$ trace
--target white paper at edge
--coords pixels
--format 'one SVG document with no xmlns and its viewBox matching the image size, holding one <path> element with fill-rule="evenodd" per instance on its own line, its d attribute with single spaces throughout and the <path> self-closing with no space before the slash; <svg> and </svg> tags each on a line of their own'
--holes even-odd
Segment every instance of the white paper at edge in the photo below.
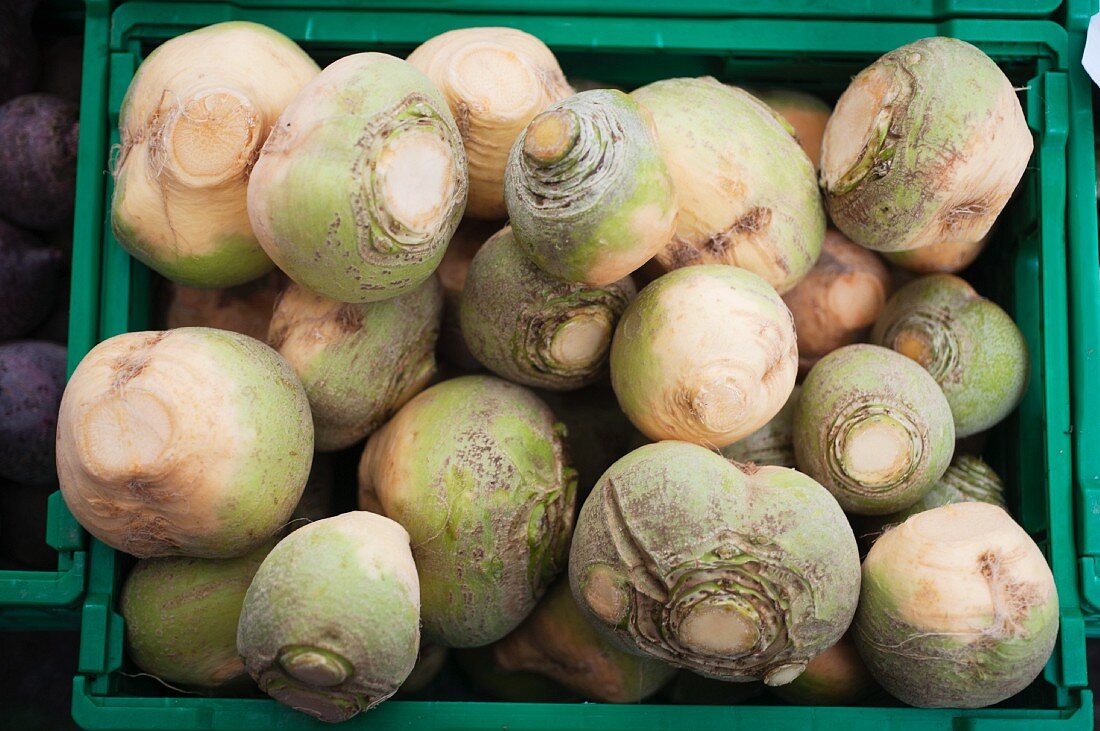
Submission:
<svg viewBox="0 0 1100 731">
<path fill-rule="evenodd" d="M 1082 61 L 1082 65 L 1095 84 L 1100 85 L 1100 12 L 1090 18 Z"/>
</svg>

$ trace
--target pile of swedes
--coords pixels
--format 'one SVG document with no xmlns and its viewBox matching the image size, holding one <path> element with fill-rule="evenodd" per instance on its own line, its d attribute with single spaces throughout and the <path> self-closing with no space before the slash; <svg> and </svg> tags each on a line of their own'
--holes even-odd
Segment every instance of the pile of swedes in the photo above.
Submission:
<svg viewBox="0 0 1100 731">
<path fill-rule="evenodd" d="M 56 417 L 65 382 L 69 300 L 69 269 L 76 175 L 81 48 L 81 37 L 57 37 L 57 27 L 32 27 L 36 0 L 0 4 L 0 173 L 0 568 L 16 570 L 56 570 L 58 553 L 46 544 L 47 498 L 57 487 L 54 448 Z"/>
<path fill-rule="evenodd" d="M 167 318 L 183 328 L 120 335 L 97 346 L 78 367 L 64 396 L 58 427 L 58 466 L 68 507 L 98 539 L 140 558 L 120 597 L 132 662 L 165 682 L 212 689 L 250 677 L 274 699 L 327 721 L 344 720 L 404 689 L 422 688 L 452 653 L 473 684 L 512 701 L 570 697 L 633 703 L 658 691 L 682 670 L 668 697 L 694 698 L 690 677 L 766 686 L 792 703 L 862 703 L 879 687 L 911 705 L 973 707 L 999 702 L 1031 683 L 1051 652 L 1059 623 L 1055 584 L 1040 550 L 1003 509 L 1002 483 L 985 463 L 955 445 L 999 423 L 1022 399 L 1030 364 L 1022 336 L 1006 313 L 951 273 L 918 277 L 896 291 L 879 251 L 914 272 L 956 272 L 973 259 L 1023 173 L 1033 145 L 1014 91 L 1000 69 L 977 49 L 949 38 L 927 38 L 888 54 L 858 75 L 832 112 L 816 99 L 785 92 L 761 94 L 801 129 L 800 135 L 757 96 L 709 78 L 661 80 L 628 93 L 598 87 L 574 95 L 550 51 L 532 36 L 509 29 L 465 28 L 430 39 L 404 61 L 375 52 L 348 56 L 321 70 L 290 40 L 252 23 L 223 23 L 165 42 L 137 71 L 123 107 L 112 221 L 121 244 L 178 286 Z M 353 449 L 358 457 L 358 510 L 331 517 L 306 482 L 326 483 L 314 455 Z"/>
</svg>

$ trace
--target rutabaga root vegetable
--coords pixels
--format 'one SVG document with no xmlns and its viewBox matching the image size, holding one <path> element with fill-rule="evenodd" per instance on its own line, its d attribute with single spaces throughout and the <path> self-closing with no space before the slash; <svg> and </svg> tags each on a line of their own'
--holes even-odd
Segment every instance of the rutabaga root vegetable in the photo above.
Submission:
<svg viewBox="0 0 1100 731">
<path fill-rule="evenodd" d="M 810 661 L 804 673 L 789 684 L 772 688 L 771 692 L 787 702 L 802 705 L 850 706 L 859 704 L 874 692 L 878 686 L 860 657 L 849 635 L 845 634 L 838 642 Z"/>
<path fill-rule="evenodd" d="M 945 472 L 953 455 L 955 433 L 949 405 L 941 390 L 928 373 L 909 360 L 892 351 L 872 345 L 849 345 L 826 356 L 807 375 L 794 418 L 794 447 L 798 468 L 823 484 L 847 512 L 863 515 L 881 515 L 909 507 L 929 491 Z"/>
<path fill-rule="evenodd" d="M 440 645 L 422 641 L 417 659 L 412 671 L 399 688 L 399 692 L 402 696 L 418 693 L 428 687 L 439 674 L 447 660 L 449 649 Z"/>
<path fill-rule="evenodd" d="M 838 348 L 862 340 L 884 308 L 891 284 L 889 270 L 876 254 L 853 243 L 837 231 L 830 229 L 826 234 L 821 255 L 811 272 L 783 297 L 794 318 L 798 342 L 800 372 L 804 375 L 821 357 Z"/>
<path fill-rule="evenodd" d="M 305 288 L 340 302 L 359 303 L 388 299 L 415 288 L 435 271 L 464 211 L 467 189 L 467 166 L 457 126 L 440 93 L 426 77 L 405 61 L 380 53 L 361 53 L 340 59 L 324 69 L 286 107 L 261 152 L 248 183 L 248 213 L 260 244 L 282 270 Z"/>
<path fill-rule="evenodd" d="M 571 702 L 580 700 L 574 692 L 545 676 L 532 672 L 504 670 L 497 665 L 493 646 L 453 650 L 451 655 L 467 680 L 476 692 L 491 699 L 517 703 Z"/>
<path fill-rule="evenodd" d="M 535 115 L 573 93 L 551 51 L 538 38 L 517 29 L 498 27 L 477 27 L 453 30 L 429 39 L 408 56 L 408 62 L 424 73 L 441 91 L 457 122 L 469 162 L 469 196 L 465 215 L 479 219 L 500 219 L 506 216 L 503 183 L 508 156 L 515 140 Z"/>
<path fill-rule="evenodd" d="M 942 274 L 923 277 L 903 287 L 889 300 L 872 333 L 872 342 L 896 350 L 924 367 L 942 388 L 954 416 L 956 436 L 964 437 L 986 430 L 1003 420 L 1021 401 L 1027 386 L 1030 364 L 1026 341 L 1010 316 L 995 303 L 980 296 L 967 282 L 953 275 Z"/>
<path fill-rule="evenodd" d="M 32 234 L 0 220 L 0 342 L 25 336 L 46 319 L 58 298 L 58 286 L 63 270 L 63 253 L 59 248 L 42 243 Z"/>
<path fill-rule="evenodd" d="M 652 113 L 664 159 L 673 178 L 679 206 L 675 235 L 655 259 L 666 270 L 694 264 L 719 263 L 743 267 L 763 277 L 782 294 L 808 273 L 818 257 L 825 230 L 825 215 L 811 162 L 786 127 L 770 108 L 745 91 L 719 83 L 712 78 L 680 79 L 658 81 L 632 92 L 632 96 Z"/>
<path fill-rule="evenodd" d="M 532 263 L 516 242 L 513 229 L 506 227 L 482 246 L 471 263 L 460 302 L 461 329 L 469 351 L 483 365 L 498 375 L 521 384 L 555 390 L 571 390 L 593 383 L 606 373 L 608 353 L 616 325 L 636 291 L 630 277 L 599 287 L 572 283 L 551 277 Z"/>
<path fill-rule="evenodd" d="M 594 286 L 606 286 L 631 274 L 661 250 L 675 232 L 676 202 L 670 174 L 662 158 L 652 119 L 647 111 L 628 95 L 616 90 L 596 90 L 580 93 L 556 104 L 533 119 L 513 146 L 506 171 L 504 191 L 510 221 L 516 240 L 538 266 L 553 277 Z"/>
<path fill-rule="evenodd" d="M 172 283 L 165 317 L 167 329 L 183 327 L 208 327 L 233 331 L 262 341 L 266 340 L 276 299 L 286 285 L 286 278 L 280 271 L 273 271 L 253 281 L 232 287 L 220 289 L 199 289 Z"/>
<path fill-rule="evenodd" d="M 957 273 L 967 268 L 979 255 L 984 249 L 989 240 L 989 235 L 975 241 L 949 241 L 932 243 L 917 249 L 883 253 L 887 260 L 909 271 L 921 274 L 944 273 Z"/>
<path fill-rule="evenodd" d="M 435 349 L 443 306 L 442 290 L 433 275 L 412 290 L 390 300 L 361 304 L 344 304 L 313 293 L 293 283 L 280 296 L 272 318 L 268 341 L 292 365 L 305 387 L 314 421 L 316 450 L 337 451 L 360 441 L 388 419 L 397 409 L 425 387 L 436 372 Z"/>
<path fill-rule="evenodd" d="M 449 363 L 464 371 L 477 371 L 482 369 L 481 365 L 469 351 L 462 334 L 460 320 L 460 302 L 470 264 L 479 249 L 499 228 L 498 223 L 468 219 L 463 219 L 451 240 L 436 271 L 444 291 L 444 309 L 438 345 L 439 355 Z"/>
<path fill-rule="evenodd" d="M 935 37 L 920 40 L 887 53 L 855 77 L 838 102 L 826 127 L 822 150 L 820 179 L 831 219 L 839 229 L 858 244 L 879 251 L 903 251 L 937 243 L 977 242 L 986 235 L 1022 177 L 1033 148 L 1032 137 L 1012 83 L 991 59 L 974 46 L 953 38 Z"/>
<path fill-rule="evenodd" d="M 796 468 L 793 443 L 793 428 L 794 415 L 801 392 L 801 386 L 796 385 L 781 410 L 765 425 L 751 434 L 721 449 L 721 454 L 728 459 L 741 463 L 751 463 L 761 466 L 766 465 L 791 468 Z"/>
<path fill-rule="evenodd" d="M 56 479 L 55 460 L 55 445 L 58 408 L 65 388 L 66 364 L 66 350 L 62 345 L 40 341 L 18 341 L 0 345 L 0 477 L 27 484 L 50 485 Z"/>
<path fill-rule="evenodd" d="M 124 583 L 119 601 L 120 612 L 126 624 L 126 643 L 129 656 L 138 668 L 165 683 L 208 688 L 235 685 L 248 678 L 236 644 L 238 623 L 246 592 L 261 563 L 275 544 L 269 541 L 241 557 L 229 559 L 209 559 L 174 557 L 146 559 L 138 562 Z"/>
<path fill-rule="evenodd" d="M 173 555 L 220 558 L 242 555 L 271 537 L 286 524 L 300 498 L 309 473 L 313 449 L 313 429 L 306 394 L 290 366 L 268 346 L 240 334 L 205 328 L 183 328 L 169 331 L 127 333 L 110 338 L 93 348 L 75 369 L 61 401 L 57 432 L 57 470 L 63 497 L 75 517 L 93 535 L 114 548 L 142 558 Z"/>
<path fill-rule="evenodd" d="M 878 516 L 864 516 L 855 523 L 860 544 L 868 547 L 889 527 L 900 524 L 913 515 L 944 505 L 963 502 L 983 502 L 1006 508 L 1004 497 L 1004 484 L 992 468 L 978 457 L 956 451 L 954 458 L 945 473 L 925 495 L 909 507 L 897 512 Z"/>
<path fill-rule="evenodd" d="M 863 564 L 861 596 L 851 635 L 874 678 L 890 693 L 910 705 L 921 707 L 979 708 L 999 702 L 1024 689 L 1041 671 L 1054 648 L 1059 622 L 1057 593 L 1051 571 L 1037 545 L 1001 508 L 978 501 L 943 506 L 919 514 L 885 533 L 871 549 Z"/>
<path fill-rule="evenodd" d="M 121 149 L 116 163 L 112 221 L 117 240 L 133 255 L 170 280 L 189 286 L 208 288 L 227 287 L 254 279 L 273 267 L 253 232 L 246 208 L 246 193 L 250 172 L 278 116 L 299 90 L 318 73 L 318 67 L 293 41 L 274 30 L 254 23 L 236 21 L 216 24 L 170 39 L 149 55 L 136 72 L 123 102 L 119 122 Z"/>
<path fill-rule="evenodd" d="M 574 515 L 575 473 L 564 463 L 561 431 L 548 407 L 528 390 L 489 376 L 467 376 L 439 383 L 415 397 L 368 440 L 359 468 L 360 506 L 389 516 L 409 529 L 422 584 L 422 621 L 426 639 L 451 647 L 470 647 L 487 644 L 508 634 L 529 614 L 565 561 Z"/>
<path fill-rule="evenodd" d="M 608 703 L 636 703 L 653 694 L 668 682 L 676 672 L 675 668 L 660 661 L 626 652 L 610 642 L 592 626 L 578 607 L 572 595 L 568 580 L 557 581 L 530 616 L 513 632 L 493 646 L 496 663 L 505 670 L 535 672 L 549 677 L 590 700 Z"/>
<path fill-rule="evenodd" d="M 771 285 L 747 270 L 723 265 L 694 266 L 664 275 L 643 289 L 626 310 L 614 335 L 610 358 L 612 384 L 621 407 L 637 428 L 653 440 L 678 439 L 717 448 L 725 447 L 762 427 L 782 408 L 794 385 L 797 368 L 795 333 L 791 314 Z"/>
<path fill-rule="evenodd" d="M 79 130 L 77 105 L 67 100 L 50 94 L 34 93 L 17 97 L 0 106 L 0 139 L 5 140 L 0 156 L 0 215 L 13 223 L 29 228 L 52 230 L 71 226 L 75 195 L 77 141 Z"/>
<path fill-rule="evenodd" d="M 319 521 L 289 534 L 267 555 L 246 594 L 237 634 L 237 646 L 247 670 L 263 691 L 283 704 L 327 722 L 344 721 L 392 696 L 414 668 L 419 645 L 420 588 L 407 532 L 393 520 L 359 510 Z"/>
<path fill-rule="evenodd" d="M 786 89 L 776 89 L 766 91 L 758 95 L 760 99 L 786 120 L 794 130 L 796 139 L 813 164 L 816 171 L 820 163 L 821 149 L 825 128 L 831 113 L 831 108 L 819 98 L 804 92 Z"/>
<path fill-rule="evenodd" d="M 795 470 L 776 467 L 739 466 L 704 448 L 683 442 L 667 441 L 641 447 L 622 458 L 603 476 L 581 510 L 569 560 L 569 575 L 574 596 L 591 621 L 626 648 L 714 678 L 739 681 L 762 679 L 771 686 L 792 682 L 813 658 L 840 639 L 852 618 L 859 590 L 859 561 L 855 538 L 839 505 L 822 486 Z"/>
</svg>

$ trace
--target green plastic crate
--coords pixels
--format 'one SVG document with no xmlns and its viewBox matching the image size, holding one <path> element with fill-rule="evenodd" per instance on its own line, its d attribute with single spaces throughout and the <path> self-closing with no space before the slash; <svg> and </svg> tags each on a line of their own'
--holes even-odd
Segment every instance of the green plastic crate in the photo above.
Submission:
<svg viewBox="0 0 1100 731">
<path fill-rule="evenodd" d="M 87 536 L 64 505 L 59 491 L 49 497 L 45 543 L 58 551 L 57 571 L 32 571 L 0 570 L 0 631 L 71 629 L 79 628 L 87 564 Z M 97 239 L 75 245 L 71 265 L 70 314 L 68 341 L 68 370 L 70 374 L 85 353 L 98 342 L 99 266 L 101 241 Z M 78 173 L 78 211 L 83 207 L 84 215 L 98 217 L 101 209 L 102 183 L 98 180 L 102 166 L 93 162 L 101 153 L 105 118 L 95 105 L 84 105 L 81 110 L 80 159 L 86 163 Z M 83 22 L 83 7 L 72 0 L 51 0 L 39 12 L 49 13 L 52 27 L 64 32 L 79 33 Z M 99 45 L 87 43 L 84 49 L 84 69 L 104 65 L 106 57 L 106 35 Z M 103 77 L 85 72 L 81 94 L 84 98 L 103 93 Z M 78 225 L 74 241 L 82 234 Z"/>
<path fill-rule="evenodd" d="M 123 3 L 112 12 L 105 93 L 91 98 L 110 127 L 99 156 L 117 139 L 117 115 L 125 90 L 142 57 L 163 40 L 216 21 L 247 19 L 267 24 L 299 41 L 323 63 L 350 52 L 377 49 L 402 54 L 435 33 L 472 25 L 510 25 L 536 34 L 554 49 L 567 73 L 632 86 L 663 77 L 708 74 L 745 85 L 792 85 L 835 97 L 858 70 L 884 52 L 921 37 L 946 34 L 975 43 L 1001 63 L 1021 92 L 1037 148 L 1022 185 L 975 270 L 978 289 L 1007 307 L 1019 324 L 1033 353 L 1032 379 L 1020 410 L 996 430 L 988 458 L 1006 479 L 1011 509 L 1049 559 L 1060 594 L 1060 640 L 1041 678 L 1019 697 L 996 708 L 973 710 L 927 710 L 898 707 L 820 708 L 750 705 L 726 707 L 580 704 L 564 705 L 391 701 L 345 725 L 365 729 L 581 728 L 586 729 L 749 728 L 862 729 L 999 729 L 1092 728 L 1092 698 L 1087 689 L 1084 634 L 1077 584 L 1069 423 L 1066 262 L 1065 237 L 1069 42 L 1064 28 L 1046 21 L 956 20 L 939 23 L 795 19 L 583 16 L 566 13 L 506 13 L 503 2 L 489 3 L 501 13 L 353 8 L 339 11 L 284 6 L 255 8 L 226 3 L 173 3 L 149 1 Z M 116 604 L 121 574 L 118 554 L 93 540 L 82 625 L 79 675 L 74 682 L 73 715 L 88 729 L 312 729 L 326 726 L 267 699 L 201 698 L 134 682 L 123 658 L 124 625 Z M 113 240 L 103 202 L 110 191 L 109 177 L 102 176 L 97 215 L 81 216 L 82 236 L 102 243 L 101 337 L 149 327 L 151 275 Z M 89 25 L 106 21 L 107 0 L 89 0 Z"/>
</svg>

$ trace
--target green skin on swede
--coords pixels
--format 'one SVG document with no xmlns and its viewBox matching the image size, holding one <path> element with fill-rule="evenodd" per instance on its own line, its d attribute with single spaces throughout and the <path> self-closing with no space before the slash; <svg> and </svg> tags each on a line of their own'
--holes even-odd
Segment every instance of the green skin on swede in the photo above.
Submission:
<svg viewBox="0 0 1100 731">
<path fill-rule="evenodd" d="M 765 425 L 746 437 L 719 450 L 723 456 L 736 462 L 792 468 L 796 467 L 793 443 L 793 429 L 794 415 L 801 392 L 801 387 L 796 385 L 781 410 Z"/>
<path fill-rule="evenodd" d="M 558 279 L 603 287 L 627 276 L 653 257 L 670 239 L 675 227 L 676 204 L 672 181 L 662 157 L 649 113 L 628 95 L 616 90 L 599 89 L 579 93 L 549 107 L 532 121 L 513 145 L 504 177 L 505 201 L 516 240 L 539 268 Z"/>
<path fill-rule="evenodd" d="M 573 523 L 576 474 L 565 462 L 562 429 L 547 406 L 527 389 L 490 376 L 466 376 L 439 383 L 416 396 L 368 440 L 359 467 L 360 507 L 387 515 L 408 528 L 422 583 L 424 637 L 449 647 L 470 647 L 492 643 L 514 629 L 531 611 L 564 564 Z"/>
<path fill-rule="evenodd" d="M 238 622 L 246 592 L 260 564 L 274 545 L 273 540 L 240 557 L 229 559 L 208 559 L 175 557 L 146 559 L 138 562 L 123 585 L 119 601 L 119 610 L 126 624 L 126 641 L 128 654 L 138 668 L 166 683 L 207 688 L 235 685 L 248 678 L 236 644 Z"/>
<path fill-rule="evenodd" d="M 955 434 L 950 408 L 940 388 L 927 372 L 912 361 L 886 348 L 863 344 L 842 347 L 821 359 L 806 377 L 794 418 L 794 452 L 799 469 L 822 483 L 832 493 L 847 512 L 862 515 L 881 515 L 907 508 L 928 492 L 947 469 L 953 454 Z"/>
<path fill-rule="evenodd" d="M 247 335 L 207 328 L 179 328 L 175 330 L 128 333 L 112 337 L 90 350 L 72 375 L 62 400 L 58 423 L 57 462 L 61 491 L 70 510 L 87 530 L 110 546 L 141 558 L 178 555 L 212 558 L 240 556 L 267 540 L 285 525 L 304 491 L 313 455 L 313 427 L 306 394 L 293 370 L 276 351 Z"/>
<path fill-rule="evenodd" d="M 532 263 L 518 246 L 512 228 L 506 228 L 492 237 L 478 250 L 468 270 L 460 304 L 461 331 L 471 354 L 488 369 L 507 379 L 524 385 L 554 390 L 571 390 L 593 383 L 606 373 L 608 354 L 615 326 L 635 293 L 634 283 L 628 277 L 601 287 L 570 283 L 547 275 Z"/>
<path fill-rule="evenodd" d="M 596 630 L 577 606 L 567 579 L 555 583 L 529 617 L 513 632 L 493 645 L 495 661 L 503 670 L 536 672 L 553 679 L 589 700 L 612 703 L 636 703 L 653 694 L 667 683 L 676 672 L 675 668 L 657 660 L 623 651 Z"/>
<path fill-rule="evenodd" d="M 923 277 L 908 284 L 891 297 L 871 334 L 872 342 L 896 350 L 922 365 L 940 385 L 952 409 L 957 437 L 961 438 L 986 430 L 1003 420 L 1021 401 L 1027 387 L 1030 363 L 1026 340 L 1009 315 L 995 303 L 980 296 L 965 280 L 951 274 L 937 274 Z"/>
<path fill-rule="evenodd" d="M 330 65 L 298 94 L 284 111 L 262 151 L 249 179 L 248 214 L 260 243 L 280 268 L 303 287 L 338 301 L 361 303 L 391 298 L 416 287 L 433 273 L 463 213 L 467 190 L 466 158 L 457 126 L 441 94 L 425 76 L 405 61 L 376 52 L 348 56 Z"/>
<path fill-rule="evenodd" d="M 877 251 L 903 251 L 943 242 L 961 243 L 976 242 L 986 235 L 1021 179 L 1034 146 L 1015 88 L 997 64 L 975 46 L 950 37 L 924 38 L 887 53 L 857 75 L 837 103 L 827 125 L 823 142 L 820 179 L 831 221 L 854 242 Z"/>
<path fill-rule="evenodd" d="M 336 452 L 365 438 L 430 381 L 436 371 L 435 348 L 442 316 L 443 294 L 437 278 L 432 276 L 409 292 L 385 301 L 358 304 L 340 303 L 291 284 L 276 303 L 267 341 L 283 355 L 299 375 L 308 397 L 315 426 L 316 450 Z"/>
<path fill-rule="evenodd" d="M 581 609 L 599 629 L 626 649 L 718 679 L 745 681 L 762 679 L 769 685 L 784 685 L 799 675 L 810 660 L 841 637 L 853 616 L 859 589 L 859 559 L 854 535 L 838 504 L 823 487 L 797 471 L 778 467 L 739 466 L 702 447 L 682 442 L 666 441 L 641 447 L 616 462 L 601 479 L 580 512 L 569 561 L 570 585 Z"/>
<path fill-rule="evenodd" d="M 863 564 L 861 595 L 852 627 L 853 640 L 872 675 L 889 693 L 908 704 L 921 707 L 978 708 L 1001 702 L 1022 690 L 1038 676 L 1049 658 L 1057 638 L 1059 619 L 1058 595 L 1049 565 L 1034 541 L 1000 508 L 979 501 L 945 505 L 916 515 L 884 533 L 871 548 Z"/>
<path fill-rule="evenodd" d="M 373 513 L 352 512 L 306 525 L 285 537 L 264 560 L 245 596 L 236 642 L 247 670 L 262 690 L 281 702 L 329 723 L 345 720 L 389 698 L 413 670 L 419 648 L 419 584 L 406 530 L 392 521 Z"/>
</svg>

